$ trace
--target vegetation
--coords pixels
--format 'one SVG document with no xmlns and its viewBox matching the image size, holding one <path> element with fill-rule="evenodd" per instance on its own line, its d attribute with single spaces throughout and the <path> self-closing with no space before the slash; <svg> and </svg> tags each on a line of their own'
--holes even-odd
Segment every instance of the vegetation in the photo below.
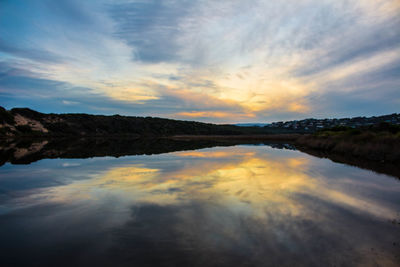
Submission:
<svg viewBox="0 0 400 267">
<path fill-rule="evenodd" d="M 37 112 L 27 108 L 15 108 L 9 111 L 2 109 L 1 112 L 0 134 L 4 136 L 36 136 L 40 135 L 45 136 L 116 136 L 127 135 L 133 137 L 155 137 L 179 135 L 232 135 L 253 134 L 262 132 L 262 129 L 258 127 L 242 127 L 231 125 L 220 125 L 190 121 L 185 121 L 159 118 L 126 116 L 115 115 L 111 116 L 80 114 L 46 114 Z M 21 124 L 15 120 L 17 115 L 22 116 L 29 123 Z"/>
<path fill-rule="evenodd" d="M 328 135 L 343 134 L 343 133 L 351 135 L 356 135 L 367 132 L 378 133 L 388 133 L 395 134 L 400 133 L 400 125 L 397 125 L 385 122 L 380 122 L 380 123 L 372 125 L 356 128 L 345 126 L 338 126 L 326 129 L 322 129 L 316 132 L 315 135 L 319 136 L 324 135 Z"/>
<path fill-rule="evenodd" d="M 0 123 L 3 124 L 7 123 L 8 124 L 13 124 L 14 122 L 14 118 L 12 114 L 2 107 L 0 107 Z"/>
<path fill-rule="evenodd" d="M 333 129 L 331 128 L 341 129 L 341 127 L 356 128 L 360 128 L 373 125 L 378 125 L 379 123 L 386 122 L 400 125 L 400 114 L 395 113 L 387 115 L 368 117 L 360 117 L 333 119 L 316 119 L 310 118 L 308 119 L 282 122 L 274 122 L 263 127 L 269 130 L 284 131 L 290 131 L 300 133 L 312 133 L 319 130 L 324 129 Z"/>
<path fill-rule="evenodd" d="M 342 126 L 329 129 L 324 129 L 317 132 L 312 135 L 308 135 L 302 136 L 296 140 L 296 144 L 299 146 L 320 150 L 327 152 L 332 152 L 340 154 L 377 161 L 394 162 L 400 162 L 400 126 L 383 122 L 377 125 L 373 125 L 356 129 Z"/>
</svg>

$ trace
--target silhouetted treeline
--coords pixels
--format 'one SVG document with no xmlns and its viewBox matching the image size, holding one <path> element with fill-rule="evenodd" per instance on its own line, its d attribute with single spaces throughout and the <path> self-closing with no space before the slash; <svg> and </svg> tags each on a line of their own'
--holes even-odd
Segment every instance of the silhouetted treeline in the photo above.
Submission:
<svg viewBox="0 0 400 267">
<path fill-rule="evenodd" d="M 232 125 L 217 125 L 215 124 L 150 117 L 140 117 L 115 115 L 111 116 L 80 114 L 45 114 L 26 108 L 15 108 L 8 111 L 1 107 L 0 112 L 0 135 L 5 136 L 110 136 L 114 135 L 145 136 L 199 135 L 236 135 L 254 133 L 259 133 L 262 131 L 257 127 L 240 127 Z"/>
</svg>

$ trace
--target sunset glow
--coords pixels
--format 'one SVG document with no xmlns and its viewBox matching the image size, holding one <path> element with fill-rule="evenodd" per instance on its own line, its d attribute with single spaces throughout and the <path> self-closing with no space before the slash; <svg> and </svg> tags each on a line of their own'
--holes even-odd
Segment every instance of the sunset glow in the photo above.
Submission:
<svg viewBox="0 0 400 267">
<path fill-rule="evenodd" d="M 353 1 L 339 0 L 265 1 L 261 0 L 247 1 L 144 1 L 140 0 L 96 1 L 6 1 L 0 1 L 0 85 L 1 105 L 7 108 L 28 107 L 44 112 L 76 112 L 164 117 L 222 123 L 285 120 L 312 117 L 338 117 L 381 114 L 397 112 L 400 105 L 400 5 L 398 0 Z"/>
</svg>

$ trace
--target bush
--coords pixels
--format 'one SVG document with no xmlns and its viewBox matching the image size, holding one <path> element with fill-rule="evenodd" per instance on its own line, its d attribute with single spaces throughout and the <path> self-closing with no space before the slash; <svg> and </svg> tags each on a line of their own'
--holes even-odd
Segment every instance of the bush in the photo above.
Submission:
<svg viewBox="0 0 400 267">
<path fill-rule="evenodd" d="M 375 131 L 381 132 L 384 131 L 389 132 L 394 134 L 400 132 L 400 127 L 399 125 L 395 125 L 387 122 L 382 122 L 377 125 L 375 125 L 371 128 Z"/>
<path fill-rule="evenodd" d="M 19 125 L 17 126 L 14 127 L 20 132 L 23 133 L 32 133 L 33 131 L 29 125 Z"/>
<path fill-rule="evenodd" d="M 14 123 L 14 119 L 13 115 L 8 112 L 7 110 L 2 107 L 0 107 L 0 123 L 5 123 L 12 124 Z"/>
</svg>

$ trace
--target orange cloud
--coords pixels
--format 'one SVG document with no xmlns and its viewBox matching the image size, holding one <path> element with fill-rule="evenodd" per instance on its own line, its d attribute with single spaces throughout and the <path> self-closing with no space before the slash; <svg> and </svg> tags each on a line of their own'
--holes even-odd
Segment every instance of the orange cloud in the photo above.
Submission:
<svg viewBox="0 0 400 267">
<path fill-rule="evenodd" d="M 310 111 L 310 107 L 301 103 L 290 103 L 288 106 L 288 110 L 294 112 L 301 113 L 305 113 L 309 111 Z"/>
<path fill-rule="evenodd" d="M 175 154 L 182 157 L 186 157 L 203 158 L 227 158 L 232 156 L 231 152 L 229 151 L 186 151 L 182 152 L 176 152 Z M 253 156 L 255 152 L 247 152 L 237 151 L 237 153 L 236 154 L 242 157 L 246 156 L 247 157 Z"/>
<path fill-rule="evenodd" d="M 183 89 L 179 87 L 168 86 L 164 90 L 162 94 L 175 97 L 180 99 L 186 103 L 186 104 L 190 104 L 191 107 L 198 107 L 211 109 L 216 107 L 233 108 L 236 110 L 241 109 L 241 107 L 238 102 L 233 100 L 227 99 L 222 99 L 218 98 L 211 93 L 213 92 L 206 91 L 202 92 L 198 92 L 193 90 Z"/>
<path fill-rule="evenodd" d="M 176 116 L 194 118 L 202 118 L 206 117 L 217 118 L 251 118 L 255 117 L 255 115 L 250 113 L 243 113 L 239 114 L 227 112 L 215 111 L 193 111 L 189 112 L 182 112 L 174 114 Z"/>
</svg>

